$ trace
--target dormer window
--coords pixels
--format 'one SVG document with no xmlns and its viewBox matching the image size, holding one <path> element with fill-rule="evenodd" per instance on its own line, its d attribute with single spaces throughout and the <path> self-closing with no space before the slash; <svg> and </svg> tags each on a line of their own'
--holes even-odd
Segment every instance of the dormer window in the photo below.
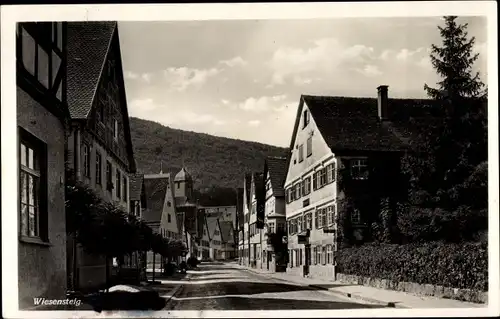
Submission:
<svg viewBox="0 0 500 319">
<path fill-rule="evenodd" d="M 304 110 L 303 115 L 303 128 L 304 128 L 308 125 L 309 121 L 309 112 L 306 110 Z"/>
</svg>

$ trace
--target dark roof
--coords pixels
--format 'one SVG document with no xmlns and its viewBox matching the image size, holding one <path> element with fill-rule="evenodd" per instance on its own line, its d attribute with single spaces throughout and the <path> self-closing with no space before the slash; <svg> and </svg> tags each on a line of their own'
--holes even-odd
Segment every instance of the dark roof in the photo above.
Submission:
<svg viewBox="0 0 500 319">
<path fill-rule="evenodd" d="M 303 95 L 302 98 L 309 108 L 312 117 L 329 147 L 334 151 L 345 150 L 378 151 L 400 151 L 406 149 L 410 140 L 416 136 L 412 133 L 429 125 L 429 121 L 433 121 L 440 116 L 436 108 L 432 105 L 433 101 L 426 99 L 388 99 L 389 113 L 390 122 L 380 120 L 378 116 L 377 98 L 371 98 L 317 96 Z M 402 132 L 399 128 L 405 128 Z"/>
<path fill-rule="evenodd" d="M 266 161 L 264 174 L 269 172 L 273 194 L 276 197 L 281 197 L 285 196 L 284 189 L 283 187 L 285 182 L 287 171 L 287 159 L 284 157 L 267 157 Z"/>
<path fill-rule="evenodd" d="M 237 188 L 237 208 L 236 206 L 237 213 L 242 213 L 243 211 L 243 197 L 244 189 L 242 188 Z"/>
<path fill-rule="evenodd" d="M 67 66 L 67 81 L 68 85 L 67 96 L 67 100 L 70 114 L 73 119 L 86 119 L 91 109 L 95 93 L 97 89 L 100 77 L 117 23 L 115 22 L 69 22 L 67 29 L 67 49 L 68 53 Z"/>
<path fill-rule="evenodd" d="M 249 209 L 250 205 L 250 200 L 251 200 L 250 196 L 251 184 L 252 178 L 252 174 L 250 173 L 245 173 L 245 179 L 244 177 L 245 183 L 245 188 L 246 192 L 245 196 L 246 196 L 247 209 Z"/>
<path fill-rule="evenodd" d="M 137 173 L 131 175 L 129 185 L 130 183 L 129 190 L 129 200 L 140 200 L 141 198 L 141 193 L 143 189 L 144 175 L 144 174 Z"/>
<path fill-rule="evenodd" d="M 161 218 L 167 190 L 169 182 L 169 174 L 162 177 L 148 175 L 144 175 L 144 182 L 146 195 L 146 199 L 147 209 L 143 213 L 143 219 L 146 221 L 159 222 Z"/>
<path fill-rule="evenodd" d="M 265 199 L 265 195 L 264 178 L 264 174 L 261 172 L 255 172 L 253 174 L 255 185 L 254 184 L 255 190 L 255 196 L 258 202 L 261 201 L 263 202 Z"/>
<path fill-rule="evenodd" d="M 221 237 L 223 242 L 230 243 L 234 242 L 234 232 L 232 236 L 231 237 L 231 233 L 233 230 L 233 225 L 231 221 L 219 221 L 221 233 Z"/>
</svg>

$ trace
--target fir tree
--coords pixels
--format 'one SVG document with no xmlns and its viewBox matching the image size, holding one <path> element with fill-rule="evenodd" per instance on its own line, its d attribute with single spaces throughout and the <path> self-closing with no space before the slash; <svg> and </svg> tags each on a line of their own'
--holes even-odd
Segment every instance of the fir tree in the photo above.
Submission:
<svg viewBox="0 0 500 319">
<path fill-rule="evenodd" d="M 475 37 L 468 38 L 467 28 L 469 24 L 457 24 L 455 15 L 444 17 L 445 23 L 445 27 L 438 26 L 443 42 L 443 46 L 439 47 L 433 43 L 430 58 L 435 71 L 444 79 L 437 83 L 439 88 L 432 88 L 425 84 L 424 88 L 429 96 L 434 99 L 438 99 L 473 98 L 478 97 L 484 93 L 482 90 L 484 86 L 480 79 L 479 72 L 473 74 L 472 67 L 478 58 L 479 54 L 473 54 L 473 49 L 475 42 Z"/>
<path fill-rule="evenodd" d="M 483 208 L 487 203 L 483 201 L 478 204 L 477 199 L 486 197 L 487 187 L 477 189 L 478 193 L 476 199 L 468 192 L 469 184 L 484 185 L 481 181 L 470 181 L 471 176 L 479 176 L 484 179 L 484 174 L 474 173 L 479 169 L 484 169 L 487 158 L 487 122 L 484 99 L 486 90 L 482 89 L 486 86 L 480 81 L 479 73 L 473 74 L 472 67 L 474 63 L 478 58 L 478 54 L 473 54 L 473 49 L 475 38 L 468 39 L 467 24 L 457 24 L 456 17 L 444 17 L 445 26 L 439 28 L 443 42 L 442 48 L 433 44 L 430 57 L 433 67 L 442 78 L 437 88 L 432 88 L 427 85 L 423 87 L 432 99 L 437 100 L 444 113 L 444 119 L 437 125 L 429 128 L 424 153 L 407 155 L 403 162 L 403 168 L 410 177 L 413 195 L 420 201 L 424 198 L 422 205 L 432 207 L 443 207 L 452 210 L 462 205 L 478 208 Z"/>
</svg>

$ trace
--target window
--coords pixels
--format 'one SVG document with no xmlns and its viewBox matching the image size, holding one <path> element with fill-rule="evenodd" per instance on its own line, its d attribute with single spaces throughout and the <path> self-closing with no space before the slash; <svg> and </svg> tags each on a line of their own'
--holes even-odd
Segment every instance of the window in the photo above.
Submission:
<svg viewBox="0 0 500 319">
<path fill-rule="evenodd" d="M 309 136 L 307 140 L 306 148 L 307 152 L 307 157 L 310 157 L 312 154 L 312 136 Z"/>
<path fill-rule="evenodd" d="M 327 245 L 327 258 L 326 263 L 329 264 L 333 264 L 333 252 L 332 245 L 328 244 L 330 245 Z"/>
<path fill-rule="evenodd" d="M 97 150 L 96 153 L 96 184 L 101 185 L 102 183 L 102 159 L 101 155 Z"/>
<path fill-rule="evenodd" d="M 363 180 L 368 178 L 369 171 L 368 170 L 368 164 L 366 159 L 357 159 L 351 161 L 351 175 L 353 179 L 359 180 Z"/>
<path fill-rule="evenodd" d="M 301 190 L 300 191 L 302 195 L 305 195 L 305 180 L 303 180 L 300 182 L 300 186 Z"/>
<path fill-rule="evenodd" d="M 304 200 L 303 203 L 303 208 L 309 206 L 310 204 L 310 199 L 308 198 Z"/>
<path fill-rule="evenodd" d="M 83 147 L 83 162 L 84 176 L 86 177 L 90 177 L 90 149 L 88 145 L 84 144 Z"/>
<path fill-rule="evenodd" d="M 324 168 L 319 171 L 320 187 L 324 187 L 322 186 L 326 185 L 326 168 Z"/>
<path fill-rule="evenodd" d="M 125 176 L 123 176 L 123 198 L 126 202 L 127 200 L 127 192 L 128 188 L 127 177 Z"/>
<path fill-rule="evenodd" d="M 115 118 L 113 128 L 113 136 L 116 141 L 118 138 L 118 122 Z"/>
<path fill-rule="evenodd" d="M 275 233 L 275 224 L 273 223 L 269 223 L 269 227 L 270 233 Z"/>
<path fill-rule="evenodd" d="M 46 197 L 46 188 L 43 187 L 45 178 L 45 146 L 33 136 L 26 132 L 20 130 L 20 154 L 19 158 L 20 164 L 19 181 L 20 193 L 20 231 L 22 236 L 35 237 L 44 240 L 48 240 L 46 228 L 46 211 L 44 204 Z"/>
<path fill-rule="evenodd" d="M 327 165 L 327 184 L 329 184 L 335 181 L 335 174 L 334 163 Z"/>
<path fill-rule="evenodd" d="M 297 220 L 297 232 L 299 233 L 303 231 L 302 224 L 303 216 L 299 216 Z"/>
<path fill-rule="evenodd" d="M 320 246 L 316 246 L 316 264 L 321 264 L 321 257 L 322 247 Z"/>
<path fill-rule="evenodd" d="M 171 223 L 171 214 L 168 214 L 167 217 L 167 222 L 170 223 Z"/>
<path fill-rule="evenodd" d="M 303 145 L 302 143 L 299 147 L 299 163 L 303 161 L 304 159 L 303 149 Z"/>
<path fill-rule="evenodd" d="M 301 226 L 301 230 L 302 232 L 306 230 L 306 215 L 302 216 L 301 216 L 300 220 Z"/>
<path fill-rule="evenodd" d="M 307 221 L 306 222 L 306 229 L 307 229 L 311 230 L 312 228 L 312 213 L 308 213 L 306 216 Z"/>
<path fill-rule="evenodd" d="M 304 128 L 308 125 L 309 121 L 309 114 L 307 110 L 304 110 L 303 115 L 303 128 Z"/>
<path fill-rule="evenodd" d="M 121 198 L 121 174 L 119 170 L 117 168 L 116 171 L 116 194 L 117 198 Z"/>
<path fill-rule="evenodd" d="M 106 186 L 108 190 L 111 190 L 113 188 L 112 179 L 112 165 L 108 160 L 106 163 Z"/>
<path fill-rule="evenodd" d="M 313 174 L 313 190 L 317 190 L 318 189 L 318 185 L 317 174 L 315 171 Z"/>
<path fill-rule="evenodd" d="M 351 218 L 352 223 L 357 224 L 359 224 L 361 221 L 361 217 L 359 209 L 356 208 L 352 211 Z"/>
<path fill-rule="evenodd" d="M 321 260 L 323 265 L 327 264 L 326 263 L 326 248 L 324 245 L 322 248 L 322 253 Z"/>
<path fill-rule="evenodd" d="M 329 214 L 328 223 L 331 225 L 333 225 L 335 221 L 335 205 L 331 205 L 330 207 L 329 205 L 329 211 L 330 209 Z"/>
<path fill-rule="evenodd" d="M 314 213 L 314 222 L 316 230 L 318 227 L 319 229 L 319 222 L 318 215 L 318 211 L 314 212 L 316 213 L 312 212 L 313 215 Z"/>
<path fill-rule="evenodd" d="M 295 189 L 295 199 L 300 199 L 301 197 L 301 190 L 300 183 L 298 183 L 294 185 Z"/>
<path fill-rule="evenodd" d="M 322 223 L 323 227 L 326 227 L 327 225 L 327 208 L 323 208 L 322 211 Z"/>
<path fill-rule="evenodd" d="M 309 195 L 311 191 L 311 179 L 312 178 L 308 177 L 304 180 L 304 195 Z"/>
<path fill-rule="evenodd" d="M 280 232 L 284 232 L 285 230 L 285 224 L 283 223 L 277 223 L 277 231 Z"/>
</svg>

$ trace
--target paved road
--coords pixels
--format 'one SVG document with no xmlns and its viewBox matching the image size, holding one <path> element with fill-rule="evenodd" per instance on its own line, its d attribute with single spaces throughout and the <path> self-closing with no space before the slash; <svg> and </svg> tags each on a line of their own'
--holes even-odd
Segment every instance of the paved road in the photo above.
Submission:
<svg viewBox="0 0 500 319">
<path fill-rule="evenodd" d="M 232 267 L 227 264 L 223 265 L 213 264 L 201 264 L 196 271 L 190 271 L 189 279 L 175 294 L 167 304 L 164 310 L 263 310 L 316 309 L 348 309 L 373 308 L 378 306 L 356 303 L 331 293 L 314 289 L 309 287 L 270 278 Z"/>
</svg>

